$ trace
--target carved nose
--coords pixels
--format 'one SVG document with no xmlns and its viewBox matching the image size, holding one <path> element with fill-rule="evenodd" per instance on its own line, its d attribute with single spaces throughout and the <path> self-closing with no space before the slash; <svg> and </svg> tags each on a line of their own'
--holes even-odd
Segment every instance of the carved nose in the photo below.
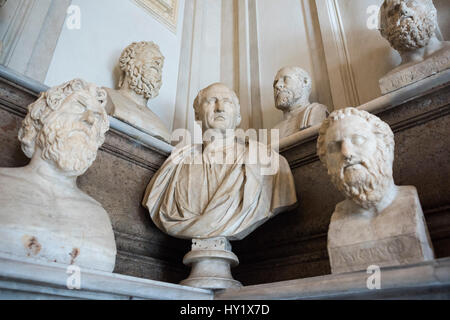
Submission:
<svg viewBox="0 0 450 320">
<path fill-rule="evenodd" d="M 284 88 L 284 82 L 282 80 L 278 80 L 275 86 L 277 89 L 281 89 Z"/>
<path fill-rule="evenodd" d="M 400 11 L 402 15 L 404 15 L 408 14 L 409 10 L 408 6 L 403 2 L 401 2 L 400 7 Z"/>
<path fill-rule="evenodd" d="M 353 152 L 351 147 L 349 143 L 347 141 L 343 141 L 342 144 L 341 148 L 341 152 L 345 160 L 351 160 L 353 156 Z"/>
<path fill-rule="evenodd" d="M 216 104 L 216 106 L 215 111 L 218 112 L 224 112 L 224 107 L 222 102 L 220 101 L 219 100 Z"/>
<path fill-rule="evenodd" d="M 85 112 L 82 120 L 88 124 L 91 125 L 93 125 L 95 121 L 95 117 L 93 112 L 91 110 L 87 110 L 89 111 Z"/>
</svg>

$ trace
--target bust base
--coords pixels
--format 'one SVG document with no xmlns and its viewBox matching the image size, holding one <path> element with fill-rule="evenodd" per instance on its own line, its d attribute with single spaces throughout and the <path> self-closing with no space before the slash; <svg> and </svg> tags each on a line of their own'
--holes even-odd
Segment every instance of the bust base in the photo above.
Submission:
<svg viewBox="0 0 450 320">
<path fill-rule="evenodd" d="M 379 83 L 382 95 L 384 95 L 397 90 L 446 70 L 450 68 L 450 44 L 421 62 L 412 65 L 395 72 L 395 70 L 380 79 Z"/>
<path fill-rule="evenodd" d="M 191 272 L 188 278 L 179 283 L 183 285 L 199 288 L 216 290 L 243 287 L 239 281 L 234 280 L 230 268 L 238 265 L 239 261 L 237 257 L 231 250 L 231 246 L 228 240 L 223 237 L 209 239 L 193 239 L 192 250 L 186 254 L 183 260 L 184 265 L 191 266 Z"/>
<path fill-rule="evenodd" d="M 360 213 L 353 212 L 346 207 L 344 202 L 338 205 L 331 221 L 328 234 L 328 249 L 330 260 L 331 270 L 333 274 L 366 270 L 369 266 L 374 265 L 381 267 L 412 264 L 427 261 L 434 259 L 434 253 L 416 188 L 411 186 L 402 186 L 392 204 L 373 218 L 363 218 Z"/>
</svg>

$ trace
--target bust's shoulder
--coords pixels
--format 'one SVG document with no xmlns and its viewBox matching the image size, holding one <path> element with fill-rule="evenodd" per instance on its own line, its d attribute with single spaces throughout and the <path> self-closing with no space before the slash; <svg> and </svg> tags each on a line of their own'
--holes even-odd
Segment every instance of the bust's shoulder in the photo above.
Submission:
<svg viewBox="0 0 450 320">
<path fill-rule="evenodd" d="M 398 192 L 396 198 L 397 199 L 409 199 L 418 198 L 418 194 L 417 189 L 415 186 L 409 185 L 407 186 L 398 186 Z"/>
<path fill-rule="evenodd" d="M 318 103 L 311 103 L 311 112 L 314 113 L 319 113 L 323 115 L 326 117 L 329 115 L 328 107 L 322 104 Z"/>
<path fill-rule="evenodd" d="M 0 184 L 7 185 L 8 182 L 17 181 L 21 181 L 26 182 L 27 180 L 27 174 L 23 168 L 0 168 Z"/>
<path fill-rule="evenodd" d="M 349 216 L 354 214 L 358 209 L 354 202 L 348 199 L 345 200 L 341 202 L 340 202 L 336 205 L 335 210 L 333 213 L 331 221 L 335 222 L 346 219 Z"/>
</svg>

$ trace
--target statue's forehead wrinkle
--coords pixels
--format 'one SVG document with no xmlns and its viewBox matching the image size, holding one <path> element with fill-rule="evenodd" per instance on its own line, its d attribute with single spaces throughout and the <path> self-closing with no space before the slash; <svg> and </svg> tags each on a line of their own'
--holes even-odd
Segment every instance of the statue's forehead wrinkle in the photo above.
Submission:
<svg viewBox="0 0 450 320">
<path fill-rule="evenodd" d="M 326 140 L 329 141 L 337 139 L 341 139 L 343 137 L 354 134 L 363 133 L 373 133 L 369 123 L 365 120 L 357 116 L 348 116 L 341 119 L 337 120 L 332 123 L 328 129 L 326 136 Z"/>
<path fill-rule="evenodd" d="M 232 95 L 232 91 L 229 89 L 225 87 L 219 86 L 221 87 L 211 87 L 204 91 L 204 96 L 207 97 L 223 96 L 227 96 L 231 97 Z"/>
</svg>

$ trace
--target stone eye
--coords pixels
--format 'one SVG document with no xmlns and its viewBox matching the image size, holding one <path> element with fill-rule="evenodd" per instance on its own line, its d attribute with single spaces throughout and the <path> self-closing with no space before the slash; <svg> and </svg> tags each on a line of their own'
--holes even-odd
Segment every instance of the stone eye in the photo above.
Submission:
<svg viewBox="0 0 450 320">
<path fill-rule="evenodd" d="M 327 145 L 327 152 L 330 153 L 335 153 L 340 151 L 340 147 L 341 143 L 339 142 L 332 142 Z"/>
<path fill-rule="evenodd" d="M 366 140 L 364 137 L 357 135 L 359 136 L 356 136 L 352 137 L 352 143 L 355 145 L 359 145 L 357 146 L 364 144 Z"/>
</svg>

